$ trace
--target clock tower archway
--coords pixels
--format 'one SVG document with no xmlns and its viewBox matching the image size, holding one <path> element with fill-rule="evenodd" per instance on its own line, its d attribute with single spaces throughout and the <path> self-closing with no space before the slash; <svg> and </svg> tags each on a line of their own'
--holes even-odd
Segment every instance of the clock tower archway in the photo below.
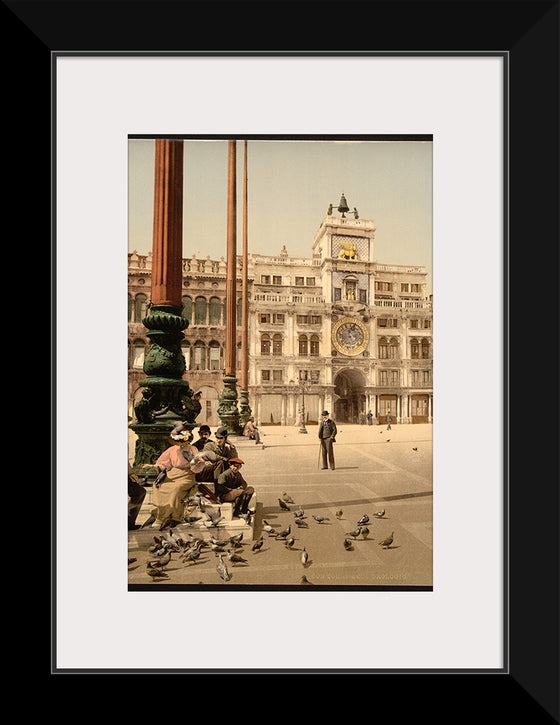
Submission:
<svg viewBox="0 0 560 725">
<path fill-rule="evenodd" d="M 359 423 L 361 416 L 366 414 L 366 405 L 365 380 L 362 372 L 351 368 L 347 368 L 337 373 L 334 379 L 334 415 L 335 421 L 343 423 Z"/>
</svg>

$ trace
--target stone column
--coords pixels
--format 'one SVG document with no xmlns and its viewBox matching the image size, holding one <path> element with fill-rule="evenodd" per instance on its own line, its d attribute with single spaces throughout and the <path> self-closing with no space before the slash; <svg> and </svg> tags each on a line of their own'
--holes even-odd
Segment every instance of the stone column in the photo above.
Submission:
<svg viewBox="0 0 560 725">
<path fill-rule="evenodd" d="M 248 291 L 248 245 L 247 208 L 247 141 L 244 141 L 244 173 L 243 196 L 243 253 L 242 276 L 242 328 L 241 351 L 241 374 L 240 409 L 239 424 L 242 429 L 252 413 L 249 403 L 248 384 L 249 360 L 248 337 L 249 318 L 248 311 L 249 306 Z"/>
<path fill-rule="evenodd" d="M 182 271 L 183 141 L 156 139 L 155 145 L 154 211 L 151 298 L 147 316 L 141 321 L 147 329 L 150 345 L 145 356 L 143 370 L 147 377 L 139 383 L 143 390 L 142 398 L 134 407 L 137 422 L 129 426 L 138 436 L 133 469 L 138 470 L 142 464 L 153 463 L 168 446 L 167 438 L 176 421 L 186 421 L 191 429 L 201 408 L 200 403 L 195 401 L 188 382 L 182 379 L 186 367 L 181 345 L 184 335 L 182 331 L 188 327 L 189 322 L 182 314 Z"/>
<path fill-rule="evenodd" d="M 236 313 L 237 295 L 236 286 L 237 270 L 236 227 L 237 223 L 236 184 L 236 141 L 228 141 L 228 148 L 227 225 L 227 254 L 226 277 L 226 350 L 224 388 L 220 397 L 218 409 L 218 414 L 222 423 L 230 435 L 237 435 L 241 433 L 237 403 L 236 353 Z"/>
</svg>

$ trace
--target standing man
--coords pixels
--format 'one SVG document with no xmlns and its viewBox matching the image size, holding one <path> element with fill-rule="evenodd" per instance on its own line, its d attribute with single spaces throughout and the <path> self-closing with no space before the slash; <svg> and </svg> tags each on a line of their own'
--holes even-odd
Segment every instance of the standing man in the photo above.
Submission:
<svg viewBox="0 0 560 725">
<path fill-rule="evenodd" d="M 328 468 L 327 459 L 331 469 L 335 470 L 334 454 L 333 445 L 336 441 L 337 429 L 336 424 L 329 417 L 329 412 L 325 410 L 322 413 L 322 419 L 319 425 L 318 436 L 320 440 L 322 457 L 322 470 L 326 470 Z"/>
<path fill-rule="evenodd" d="M 389 410 L 387 410 L 386 418 L 387 426 L 387 430 L 391 430 L 391 423 L 393 419 L 389 408 Z"/>
<path fill-rule="evenodd" d="M 373 415 L 370 409 L 367 414 L 367 424 L 371 426 L 372 424 Z"/>
</svg>

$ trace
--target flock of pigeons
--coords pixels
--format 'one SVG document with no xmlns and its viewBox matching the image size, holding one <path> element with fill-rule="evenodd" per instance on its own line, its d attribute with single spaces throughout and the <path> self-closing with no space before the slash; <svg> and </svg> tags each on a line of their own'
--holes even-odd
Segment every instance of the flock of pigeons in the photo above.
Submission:
<svg viewBox="0 0 560 725">
<path fill-rule="evenodd" d="M 249 560 L 242 555 L 243 539 L 243 532 L 221 540 L 212 535 L 208 540 L 196 536 L 189 532 L 184 536 L 177 534 L 176 529 L 161 527 L 158 535 L 153 536 L 153 543 L 148 549 L 150 556 L 146 563 L 146 574 L 154 581 L 159 581 L 169 578 L 165 568 L 173 559 L 189 566 L 197 563 L 202 552 L 207 547 L 217 558 L 216 571 L 220 578 L 227 583 L 232 577 L 232 568 L 239 564 L 247 564 Z M 296 549 L 292 526 L 299 528 L 309 528 L 307 518 L 301 505 L 293 512 L 290 506 L 295 503 L 286 491 L 278 499 L 280 510 L 293 513 L 293 520 L 280 530 L 275 529 L 267 520 L 263 519 L 263 534 L 249 547 L 252 555 L 259 553 L 264 546 L 264 532 L 270 538 L 283 542 L 286 549 L 291 550 Z M 370 521 L 369 514 L 364 514 L 356 523 L 356 528 L 345 533 L 342 547 L 347 551 L 352 551 L 354 547 L 353 543 L 360 537 L 365 540 L 371 532 L 367 525 Z M 219 508 L 217 513 L 206 510 L 202 499 L 196 502 L 201 512 L 207 515 L 205 523 L 209 528 L 216 527 L 222 518 Z M 307 549 L 304 545 L 299 551 L 299 562 L 305 570 L 311 563 Z M 391 534 L 377 543 L 384 549 L 392 548 L 394 537 L 394 531 Z M 329 521 L 329 517 L 313 513 L 312 518 L 319 525 Z M 372 513 L 373 519 L 384 519 L 385 509 Z M 299 584 L 311 584 L 304 573 Z M 343 518 L 343 511 L 339 510 L 334 514 L 339 521 Z M 254 514 L 254 510 L 250 509 L 247 515 L 247 522 Z M 129 559 L 129 564 L 136 559 Z"/>
</svg>

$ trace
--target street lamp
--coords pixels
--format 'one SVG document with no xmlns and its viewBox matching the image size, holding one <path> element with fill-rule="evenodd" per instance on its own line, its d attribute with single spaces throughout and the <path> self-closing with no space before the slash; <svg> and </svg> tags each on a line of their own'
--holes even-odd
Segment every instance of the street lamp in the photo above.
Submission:
<svg viewBox="0 0 560 725">
<path fill-rule="evenodd" d="M 291 380 L 289 382 L 295 386 L 296 390 L 301 391 L 302 396 L 301 415 L 301 426 L 299 430 L 299 434 L 307 434 L 308 432 L 305 425 L 305 393 L 308 392 L 310 385 L 310 381 L 301 380 L 297 381 Z"/>
</svg>

